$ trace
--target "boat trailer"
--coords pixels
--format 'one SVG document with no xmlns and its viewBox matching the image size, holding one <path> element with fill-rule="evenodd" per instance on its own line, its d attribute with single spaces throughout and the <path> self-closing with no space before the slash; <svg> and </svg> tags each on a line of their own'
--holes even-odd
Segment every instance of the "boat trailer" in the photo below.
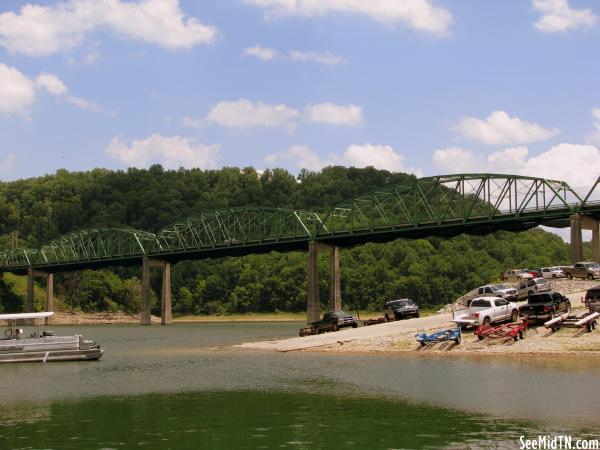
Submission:
<svg viewBox="0 0 600 450">
<path fill-rule="evenodd" d="M 487 324 L 478 327 L 475 332 L 479 340 L 482 340 L 486 338 L 504 338 L 509 337 L 517 341 L 525 338 L 528 322 L 526 321 L 519 323 L 512 323 L 493 326 Z"/>
<path fill-rule="evenodd" d="M 430 344 L 449 341 L 454 341 L 457 345 L 461 343 L 461 327 L 446 329 L 442 330 L 429 334 L 423 332 L 415 335 L 417 339 L 421 346 L 425 346 L 426 344 Z"/>
<path fill-rule="evenodd" d="M 597 319 L 600 315 L 600 312 L 589 311 L 584 313 L 578 314 L 565 313 L 554 318 L 544 323 L 544 326 L 554 332 L 561 328 L 586 328 L 589 333 L 596 328 L 597 323 Z"/>
</svg>

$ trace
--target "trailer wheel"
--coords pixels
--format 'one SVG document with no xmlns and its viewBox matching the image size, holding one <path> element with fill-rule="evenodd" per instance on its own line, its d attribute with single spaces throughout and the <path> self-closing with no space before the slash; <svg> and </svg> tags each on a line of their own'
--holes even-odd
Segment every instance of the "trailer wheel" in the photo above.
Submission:
<svg viewBox="0 0 600 450">
<path fill-rule="evenodd" d="M 588 322 L 588 324 L 586 326 L 588 332 L 591 332 L 593 330 L 593 326 L 591 322 Z"/>
<path fill-rule="evenodd" d="M 524 330 L 520 330 L 519 333 L 519 338 L 521 339 L 525 339 L 526 333 L 526 331 Z"/>
<path fill-rule="evenodd" d="M 425 346 L 425 342 L 423 341 L 419 341 L 421 346 L 424 347 Z"/>
<path fill-rule="evenodd" d="M 518 332 L 513 338 L 513 339 L 515 342 L 519 340 L 520 339 L 520 335 Z"/>
<path fill-rule="evenodd" d="M 484 336 L 479 334 L 477 336 L 480 341 L 484 339 Z"/>
<path fill-rule="evenodd" d="M 461 343 L 461 337 L 459 336 L 454 340 L 457 346 L 458 345 Z"/>
</svg>

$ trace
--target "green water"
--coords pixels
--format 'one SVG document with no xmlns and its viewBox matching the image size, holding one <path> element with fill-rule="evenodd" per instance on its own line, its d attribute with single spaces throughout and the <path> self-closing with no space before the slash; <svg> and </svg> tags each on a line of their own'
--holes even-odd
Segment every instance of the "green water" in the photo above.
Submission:
<svg viewBox="0 0 600 450">
<path fill-rule="evenodd" d="M 178 449 L 299 448 L 322 449 L 348 448 L 365 449 L 410 448 L 517 448 L 519 436 L 535 437 L 539 434 L 570 434 L 579 438 L 598 438 L 598 409 L 600 386 L 600 366 L 588 358 L 536 358 L 519 356 L 508 359 L 298 353 L 277 353 L 241 350 L 230 346 L 240 342 L 295 335 L 299 324 L 274 323 L 264 324 L 191 324 L 162 327 L 117 326 L 55 327 L 57 334 L 69 334 L 77 330 L 101 343 L 107 352 L 100 362 L 0 365 L 0 449 L 92 449 L 169 448 Z"/>
</svg>

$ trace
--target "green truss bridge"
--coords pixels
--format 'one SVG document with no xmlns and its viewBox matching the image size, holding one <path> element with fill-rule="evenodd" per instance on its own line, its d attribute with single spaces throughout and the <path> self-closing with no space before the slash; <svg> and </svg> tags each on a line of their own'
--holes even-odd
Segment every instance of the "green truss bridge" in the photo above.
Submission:
<svg viewBox="0 0 600 450">
<path fill-rule="evenodd" d="M 521 231 L 541 225 L 553 227 L 571 227 L 574 260 L 582 259 L 581 228 L 593 229 L 594 258 L 600 259 L 600 236 L 598 230 L 600 215 L 600 177 L 588 193 L 577 193 L 565 182 L 533 177 L 493 174 L 457 174 L 413 179 L 404 183 L 380 189 L 348 200 L 325 211 L 304 211 L 274 208 L 244 207 L 206 211 L 168 226 L 156 233 L 132 229 L 90 229 L 75 231 L 58 237 L 38 248 L 0 251 L 0 272 L 42 274 L 122 265 L 142 265 L 145 260 L 156 260 L 169 265 L 182 260 L 223 257 L 275 251 L 306 250 L 311 242 L 338 248 L 369 242 L 385 242 L 400 238 L 421 238 L 431 236 L 451 237 L 460 234 L 486 234 L 500 230 Z"/>
</svg>

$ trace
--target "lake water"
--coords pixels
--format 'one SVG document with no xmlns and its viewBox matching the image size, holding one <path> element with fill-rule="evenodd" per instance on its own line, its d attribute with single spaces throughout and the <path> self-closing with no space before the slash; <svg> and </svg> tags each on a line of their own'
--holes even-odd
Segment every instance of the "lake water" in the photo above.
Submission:
<svg viewBox="0 0 600 450">
<path fill-rule="evenodd" d="M 566 434 L 578 438 L 599 438 L 600 365 L 597 359 L 523 356 L 487 357 L 400 355 L 369 355 L 318 353 L 273 353 L 232 348 L 231 344 L 296 335 L 301 323 L 202 323 L 144 327 L 138 325 L 53 327 L 58 334 L 82 333 L 102 345 L 106 353 L 100 362 L 0 364 L 0 449 L 128 449 L 132 448 L 217 449 L 268 448 L 316 449 L 461 448 L 518 448 L 519 436 Z"/>
</svg>

